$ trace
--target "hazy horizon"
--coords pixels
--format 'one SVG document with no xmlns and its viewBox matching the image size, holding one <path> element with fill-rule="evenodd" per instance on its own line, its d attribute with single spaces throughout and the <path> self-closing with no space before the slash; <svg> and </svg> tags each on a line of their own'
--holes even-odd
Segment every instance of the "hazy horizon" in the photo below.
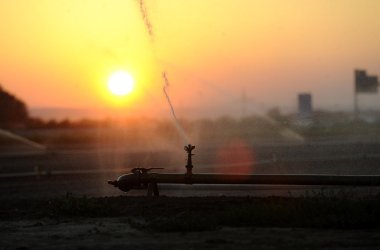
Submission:
<svg viewBox="0 0 380 250">
<path fill-rule="evenodd" d="M 161 110 L 161 112 L 151 113 L 145 113 L 144 116 L 136 115 L 131 115 L 126 111 L 122 110 L 108 109 L 75 108 L 53 107 L 31 107 L 28 109 L 31 117 L 46 120 L 73 120 L 92 119 L 96 120 L 111 119 L 127 119 L 131 118 L 133 119 L 141 117 L 150 119 L 157 119 L 161 118 L 172 119 L 169 114 L 169 110 Z M 285 115 L 294 114 L 298 113 L 296 107 L 287 109 L 283 107 L 273 106 L 266 109 L 257 109 L 246 107 L 245 109 L 235 106 L 237 107 L 229 107 L 229 109 L 220 109 L 220 107 L 208 107 L 207 109 L 195 108 L 177 107 L 176 112 L 179 118 L 190 119 L 214 119 L 226 116 L 233 118 L 237 118 L 248 117 L 254 115 L 265 115 L 272 109 L 278 108 L 281 113 Z M 331 109 L 314 108 L 315 111 L 321 111 L 340 112 L 353 113 L 353 109 L 341 109 L 332 107 Z M 379 109 L 367 108 L 369 109 L 361 109 L 362 112 L 380 111 Z"/>
</svg>

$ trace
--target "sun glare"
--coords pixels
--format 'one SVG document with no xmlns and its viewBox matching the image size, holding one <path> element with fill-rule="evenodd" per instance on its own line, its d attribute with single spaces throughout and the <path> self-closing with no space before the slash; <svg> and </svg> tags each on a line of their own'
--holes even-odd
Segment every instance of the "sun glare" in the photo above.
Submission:
<svg viewBox="0 0 380 250">
<path fill-rule="evenodd" d="M 108 88 L 112 94 L 120 96 L 123 96 L 128 94 L 133 90 L 134 86 L 134 81 L 131 75 L 123 71 L 118 71 L 120 72 L 113 73 L 110 77 L 108 81 Z"/>
</svg>

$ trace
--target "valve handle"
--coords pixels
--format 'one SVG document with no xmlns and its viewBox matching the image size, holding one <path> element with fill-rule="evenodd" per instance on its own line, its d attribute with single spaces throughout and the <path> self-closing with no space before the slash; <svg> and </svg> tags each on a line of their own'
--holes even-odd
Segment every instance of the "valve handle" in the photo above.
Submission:
<svg viewBox="0 0 380 250">
<path fill-rule="evenodd" d="M 152 170 L 163 169 L 165 168 L 133 168 L 131 171 L 132 173 L 143 174 L 147 173 Z"/>
</svg>

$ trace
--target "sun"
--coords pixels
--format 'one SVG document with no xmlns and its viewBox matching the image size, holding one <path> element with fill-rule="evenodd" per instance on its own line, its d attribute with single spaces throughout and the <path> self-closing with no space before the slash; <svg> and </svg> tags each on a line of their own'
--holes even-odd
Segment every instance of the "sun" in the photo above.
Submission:
<svg viewBox="0 0 380 250">
<path fill-rule="evenodd" d="M 129 73 L 122 71 L 118 71 L 120 72 L 116 72 L 111 75 L 108 81 L 108 88 L 111 93 L 118 96 L 124 96 L 132 92 L 132 91 L 134 87 L 134 81 L 132 77 Z"/>
</svg>

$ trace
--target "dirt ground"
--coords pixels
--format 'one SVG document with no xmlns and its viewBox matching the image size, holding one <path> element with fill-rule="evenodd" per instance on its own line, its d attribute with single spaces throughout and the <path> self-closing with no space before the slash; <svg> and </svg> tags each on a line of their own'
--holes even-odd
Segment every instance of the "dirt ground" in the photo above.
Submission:
<svg viewBox="0 0 380 250">
<path fill-rule="evenodd" d="M 14 221 L 2 222 L 0 228 L 0 244 L 2 249 L 125 249 L 380 249 L 380 230 L 330 230 L 291 228 L 224 228 L 214 231 L 182 233 L 152 233 L 131 228 L 125 218 L 97 218 L 95 219 L 72 219 L 58 222 L 50 219 Z"/>
<path fill-rule="evenodd" d="M 318 225 L 305 228 L 286 226 L 291 225 L 293 219 L 302 219 L 306 214 L 306 220 L 312 220 L 312 214 L 326 214 L 327 219 L 321 219 L 328 221 L 339 217 L 331 217 L 331 210 L 337 209 L 343 212 L 346 206 L 338 201 L 333 204 L 316 203 L 318 208 L 305 211 L 302 206 L 313 200 L 300 198 L 287 198 L 275 197 L 271 198 L 227 197 L 199 197 L 185 198 L 157 197 L 153 199 L 146 197 L 132 197 L 76 198 L 70 196 L 66 198 L 50 198 L 46 200 L 31 199 L 27 200 L 2 200 L 0 207 L 2 221 L 0 225 L 0 249 L 113 249 L 117 248 L 126 249 L 380 249 L 380 231 L 375 221 L 368 227 L 360 223 L 360 216 L 366 216 L 365 211 L 358 215 L 350 212 L 368 208 L 369 211 L 378 208 L 377 201 L 365 205 L 355 202 L 348 202 L 347 212 L 353 215 L 353 220 L 349 219 L 354 225 L 340 228 L 334 227 L 341 224 L 322 226 Z M 259 203 L 255 210 L 261 215 L 264 221 L 273 219 L 273 211 L 283 215 L 281 220 L 273 220 L 282 227 L 242 226 L 223 226 L 211 229 L 203 226 L 214 223 L 215 211 L 220 210 L 235 212 L 239 211 L 244 213 L 244 207 L 248 208 L 254 203 Z M 172 226 L 178 227 L 178 224 L 166 224 L 161 220 L 160 224 L 146 224 L 144 218 L 150 220 L 152 214 L 156 217 L 163 218 L 189 225 L 191 230 L 173 230 Z M 250 219 L 251 215 L 244 215 L 240 213 L 233 216 L 241 220 Z M 373 211 L 374 220 L 378 219 L 377 211 Z M 300 212 L 291 213 L 288 208 L 296 209 Z M 188 215 L 191 221 L 184 219 L 177 219 Z M 270 209 L 264 212 L 260 207 Z M 260 223 L 260 217 L 253 219 Z M 218 217 L 220 221 L 229 219 Z M 117 203 L 116 210 L 112 203 Z M 331 201 L 325 198 L 322 202 Z M 289 217 L 291 221 L 284 222 Z M 97 214 L 106 214 L 106 217 Z M 335 208 L 339 203 L 341 207 Z M 203 225 L 199 229 L 197 225 Z"/>
</svg>

